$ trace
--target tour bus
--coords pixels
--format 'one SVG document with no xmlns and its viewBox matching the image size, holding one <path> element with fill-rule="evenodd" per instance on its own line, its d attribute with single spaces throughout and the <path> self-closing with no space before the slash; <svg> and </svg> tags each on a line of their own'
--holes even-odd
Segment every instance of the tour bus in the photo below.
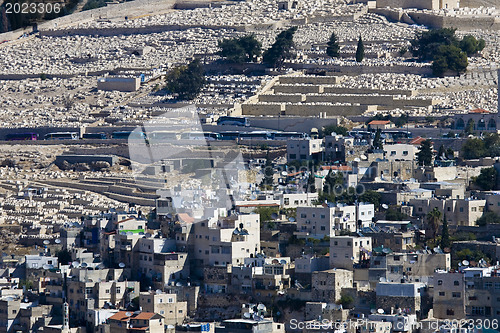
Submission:
<svg viewBox="0 0 500 333">
<path fill-rule="evenodd" d="M 245 140 L 272 140 L 272 137 L 270 132 L 264 131 L 254 131 L 250 132 L 240 133 L 240 139 Z"/>
<path fill-rule="evenodd" d="M 6 135 L 6 141 L 19 141 L 26 140 L 31 141 L 38 140 L 39 135 L 36 133 L 12 133 Z"/>
<path fill-rule="evenodd" d="M 169 131 L 155 131 L 149 134 L 150 139 L 154 142 L 169 142 L 173 140 L 177 140 L 180 138 L 179 137 L 178 133 Z"/>
<path fill-rule="evenodd" d="M 146 134 L 143 132 L 120 131 L 119 131 L 117 132 L 113 132 L 112 134 L 112 138 L 115 139 L 130 139 L 128 138 L 135 139 L 144 139 L 146 138 Z"/>
<path fill-rule="evenodd" d="M 55 132 L 53 133 L 49 133 L 44 136 L 44 139 L 47 140 L 78 140 L 79 138 L 79 136 L 77 132 Z"/>
<path fill-rule="evenodd" d="M 201 140 L 212 141 L 221 140 L 221 136 L 219 133 L 211 132 L 185 132 L 181 134 L 181 139 L 184 140 Z"/>
<path fill-rule="evenodd" d="M 305 139 L 309 138 L 309 135 L 305 133 L 295 132 L 272 132 L 271 135 L 272 139 L 275 140 L 280 140 L 299 139 Z"/>
<path fill-rule="evenodd" d="M 240 134 L 240 132 L 220 132 L 219 135 L 220 133 L 221 140 L 231 140 L 233 141 L 238 139 Z"/>
<path fill-rule="evenodd" d="M 83 140 L 84 139 L 100 139 L 104 140 L 108 138 L 107 137 L 105 133 L 86 133 L 82 135 Z"/>
<path fill-rule="evenodd" d="M 412 138 L 412 134 L 410 131 L 402 130 L 397 130 L 395 131 L 382 131 L 382 134 L 384 134 L 388 136 L 391 136 L 393 140 L 404 139 L 410 139 Z"/>
<path fill-rule="evenodd" d="M 239 126 L 243 126 L 247 127 L 250 126 L 248 118 L 244 117 L 236 117 L 226 116 L 222 116 L 217 120 L 217 124 L 220 125 L 228 125 Z"/>
</svg>

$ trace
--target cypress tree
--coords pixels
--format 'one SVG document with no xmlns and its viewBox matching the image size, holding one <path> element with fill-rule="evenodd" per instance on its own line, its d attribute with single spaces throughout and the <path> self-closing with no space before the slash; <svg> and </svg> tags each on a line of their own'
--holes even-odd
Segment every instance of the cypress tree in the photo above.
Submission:
<svg viewBox="0 0 500 333">
<path fill-rule="evenodd" d="M 356 61 L 361 63 L 364 58 L 364 46 L 361 35 L 359 37 L 356 53 Z"/>
<path fill-rule="evenodd" d="M 332 33 L 328 42 L 326 52 L 328 56 L 333 57 L 339 57 L 339 52 L 340 48 L 335 32 L 332 32 Z"/>
</svg>

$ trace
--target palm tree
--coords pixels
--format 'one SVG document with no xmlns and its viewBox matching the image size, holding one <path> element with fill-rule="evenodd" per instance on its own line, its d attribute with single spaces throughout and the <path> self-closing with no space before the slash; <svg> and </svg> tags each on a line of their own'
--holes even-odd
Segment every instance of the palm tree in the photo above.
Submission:
<svg viewBox="0 0 500 333">
<path fill-rule="evenodd" d="M 426 236 L 428 238 L 435 238 L 437 233 L 437 231 L 442 220 L 442 214 L 440 210 L 436 207 L 427 214 Z"/>
</svg>

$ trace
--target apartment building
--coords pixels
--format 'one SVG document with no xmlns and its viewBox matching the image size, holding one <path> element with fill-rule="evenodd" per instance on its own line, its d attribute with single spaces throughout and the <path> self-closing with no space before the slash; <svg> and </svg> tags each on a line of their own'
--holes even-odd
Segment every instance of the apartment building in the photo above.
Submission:
<svg viewBox="0 0 500 333">
<path fill-rule="evenodd" d="M 353 265 L 360 263 L 363 260 L 368 260 L 372 249 L 372 239 L 368 237 L 338 236 L 330 237 L 330 268 L 341 268 L 349 270 L 353 270 Z"/>
</svg>

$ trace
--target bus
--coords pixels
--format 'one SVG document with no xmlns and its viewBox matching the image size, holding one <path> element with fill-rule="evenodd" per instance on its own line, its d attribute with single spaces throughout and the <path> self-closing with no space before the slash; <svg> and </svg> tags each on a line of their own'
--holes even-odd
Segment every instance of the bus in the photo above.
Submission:
<svg viewBox="0 0 500 333">
<path fill-rule="evenodd" d="M 231 140 L 233 141 L 238 139 L 240 135 L 240 132 L 220 132 L 219 135 L 220 133 L 221 140 Z"/>
<path fill-rule="evenodd" d="M 217 121 L 217 125 L 224 125 L 243 126 L 247 127 L 251 125 L 250 124 L 248 118 L 244 117 L 237 117 L 225 116 L 221 116 Z"/>
<path fill-rule="evenodd" d="M 36 133 L 12 133 L 6 135 L 6 141 L 23 141 L 21 140 L 33 141 L 38 140 L 39 135 Z"/>
<path fill-rule="evenodd" d="M 113 132 L 112 135 L 112 139 L 146 139 L 146 134 L 143 132 L 120 131 L 119 131 L 117 132 Z"/>
<path fill-rule="evenodd" d="M 309 138 L 309 135 L 305 133 L 295 132 L 272 132 L 271 135 L 272 139 L 275 140 L 280 140 L 299 139 L 305 139 Z"/>
<path fill-rule="evenodd" d="M 107 137 L 105 133 L 86 133 L 82 135 L 82 139 L 100 139 L 104 140 L 108 138 Z"/>
<path fill-rule="evenodd" d="M 382 131 L 382 134 L 392 137 L 393 140 L 404 139 L 410 139 L 412 138 L 412 134 L 410 131 L 402 130 L 398 130 L 396 131 Z"/>
<path fill-rule="evenodd" d="M 149 135 L 152 142 L 168 142 L 173 140 L 177 140 L 180 138 L 179 137 L 178 133 L 169 131 L 154 131 Z"/>
<path fill-rule="evenodd" d="M 221 136 L 219 133 L 211 132 L 185 132 L 181 134 L 181 139 L 184 140 L 197 140 L 216 141 L 221 140 Z"/>
<path fill-rule="evenodd" d="M 53 133 L 49 133 L 44 136 L 44 139 L 47 140 L 78 140 L 79 138 L 79 136 L 77 132 L 55 132 Z"/>
<path fill-rule="evenodd" d="M 272 140 L 272 137 L 270 132 L 264 131 L 254 131 L 250 132 L 240 133 L 240 139 L 245 140 Z"/>
</svg>

